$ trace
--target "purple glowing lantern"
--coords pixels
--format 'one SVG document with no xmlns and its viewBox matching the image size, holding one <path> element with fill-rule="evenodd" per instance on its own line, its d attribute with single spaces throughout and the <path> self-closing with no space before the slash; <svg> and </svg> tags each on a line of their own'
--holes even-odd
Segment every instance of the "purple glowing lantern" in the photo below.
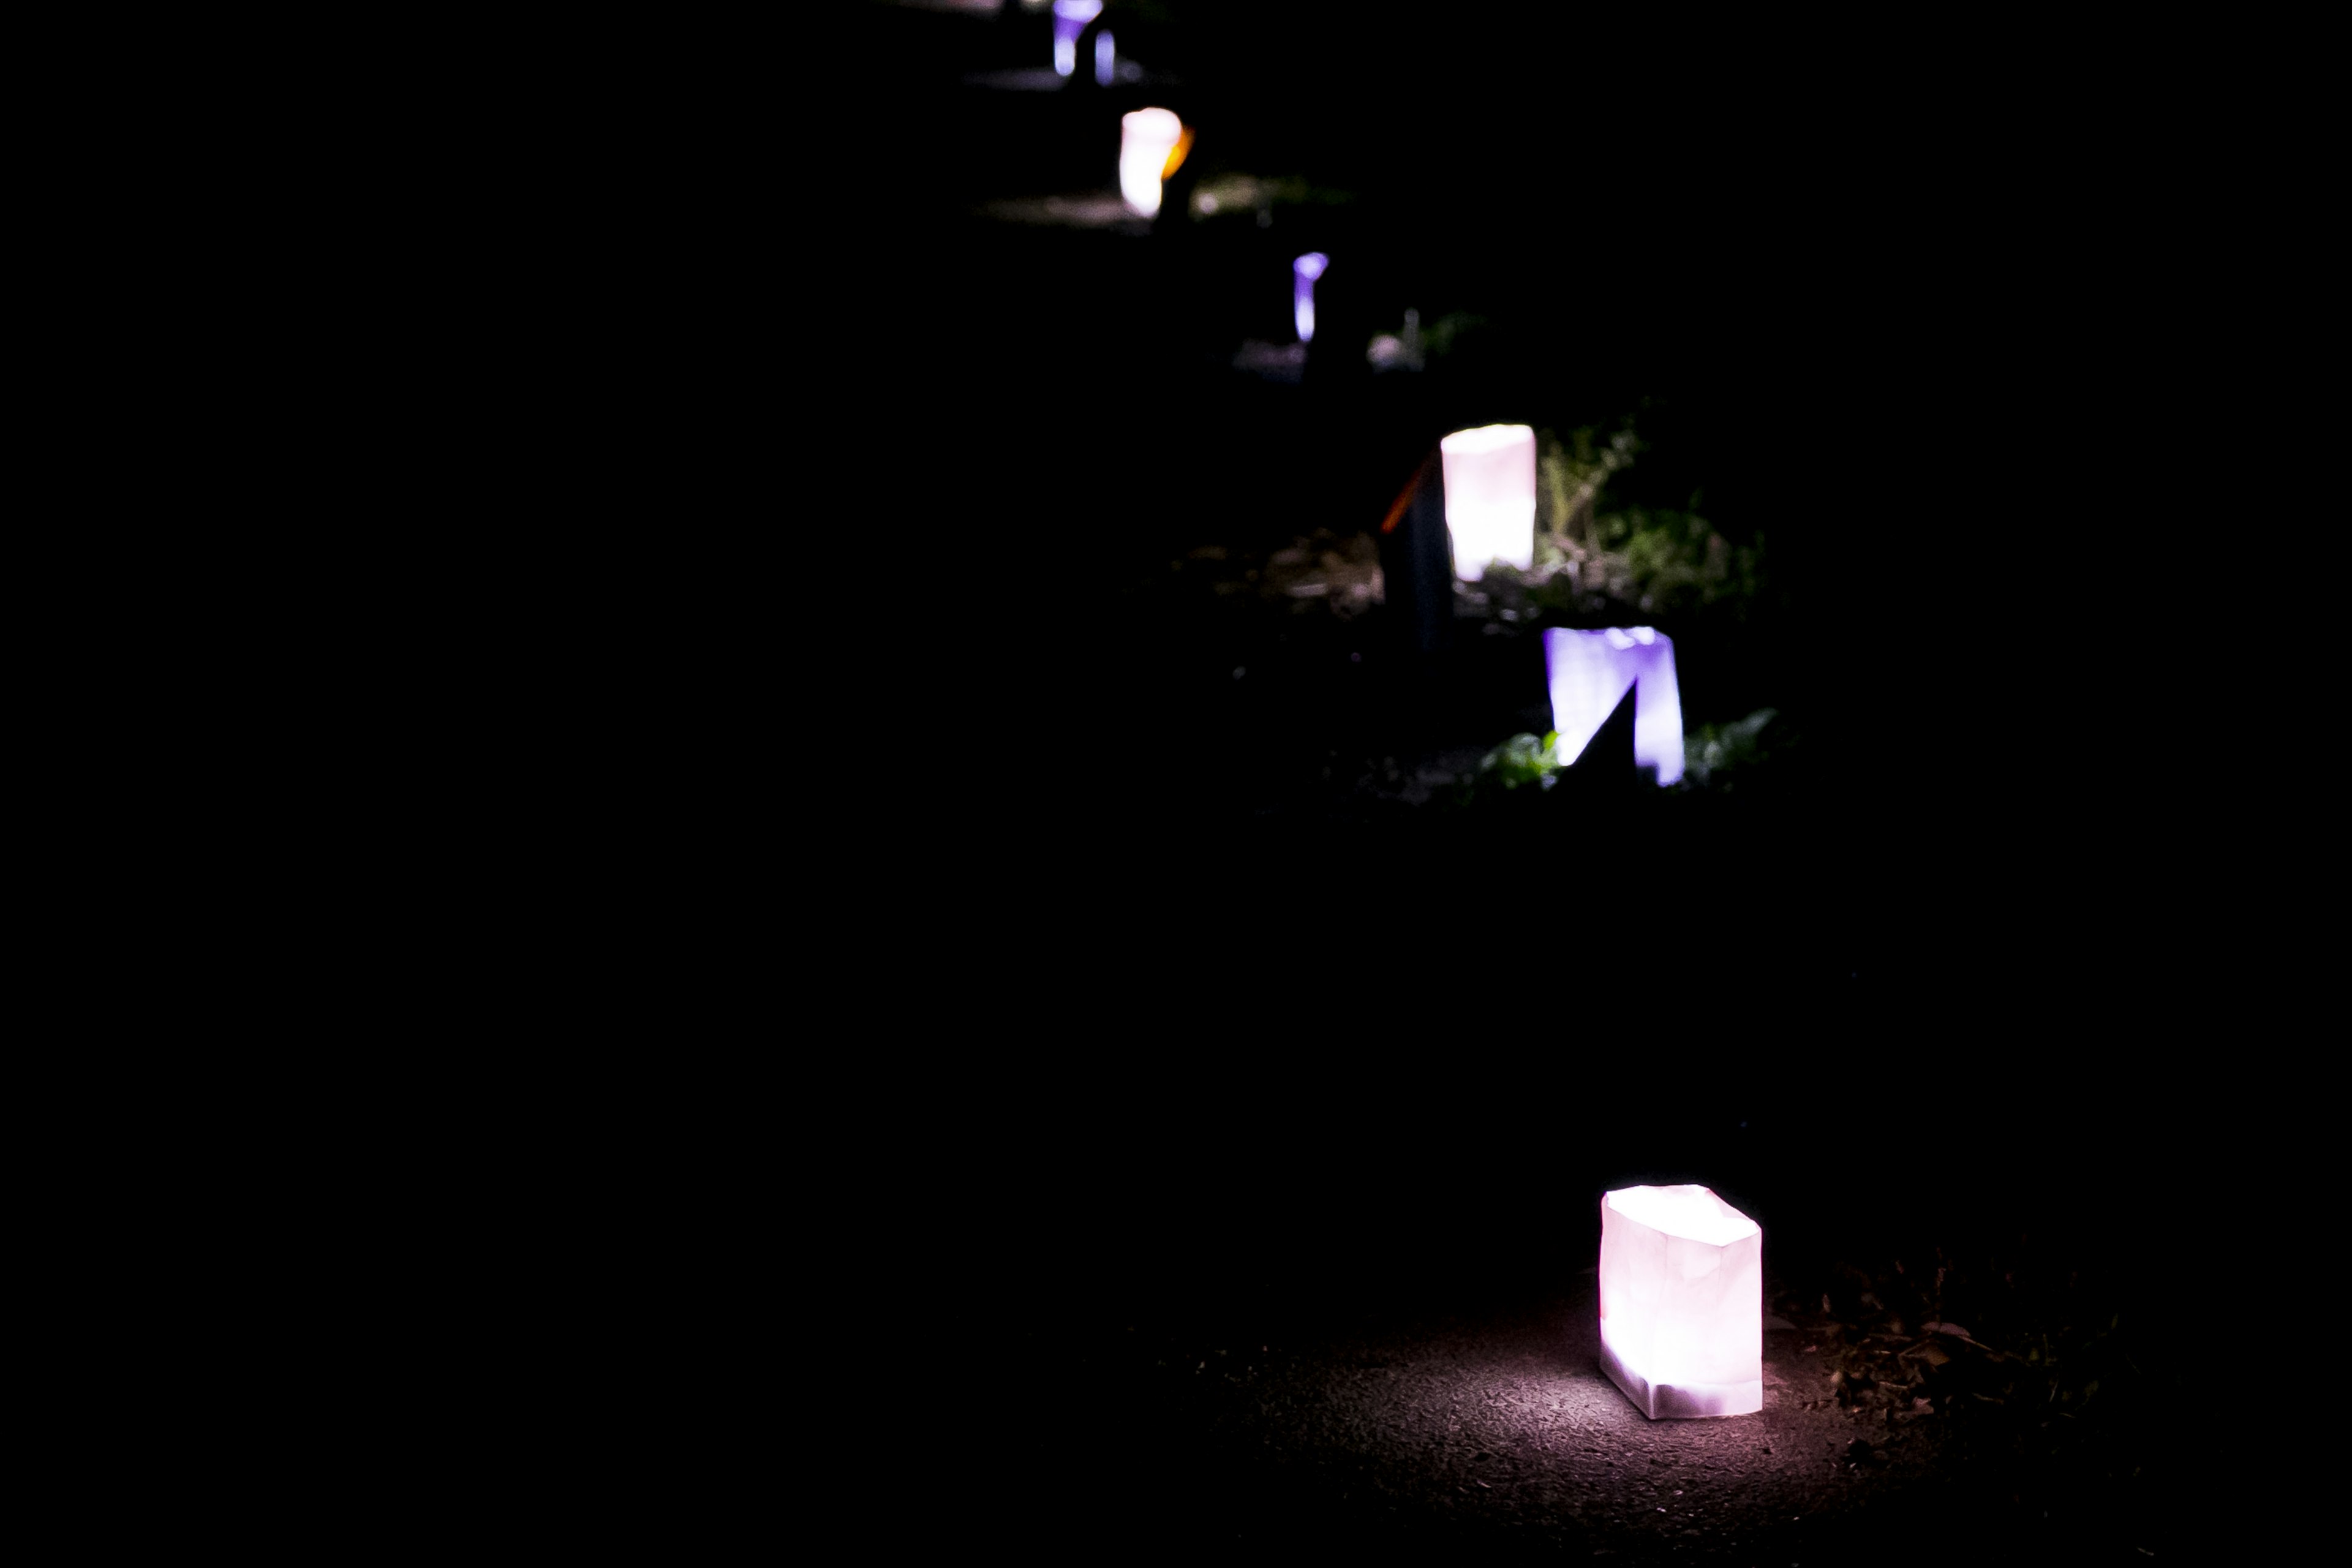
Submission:
<svg viewBox="0 0 2352 1568">
<path fill-rule="evenodd" d="M 1099 87 L 1108 88 L 1113 85 L 1117 72 L 1117 58 L 1116 47 L 1113 34 L 1107 28 L 1097 35 L 1095 56 L 1095 79 Z"/>
<path fill-rule="evenodd" d="M 1762 1278 L 1760 1226 L 1702 1185 L 1630 1187 L 1603 1194 L 1598 1280 L 1601 1368 L 1647 1418 L 1735 1416 L 1761 1410 Z"/>
<path fill-rule="evenodd" d="M 1532 567 L 1535 541 L 1537 450 L 1534 431 L 1527 425 L 1496 425 L 1452 433 L 1440 441 L 1447 526 L 1451 535 L 1456 574 L 1465 581 L 1477 581 L 1490 563 L 1499 562 L 1524 571 Z"/>
<path fill-rule="evenodd" d="M 1294 260 L 1294 315 L 1298 339 L 1303 343 L 1311 343 L 1315 330 L 1314 284 L 1323 274 L 1328 264 L 1328 258 L 1321 252 L 1301 255 Z"/>
<path fill-rule="evenodd" d="M 1543 637 L 1554 730 L 1558 732 L 1557 753 L 1563 763 L 1576 761 L 1632 687 L 1634 693 L 1634 758 L 1637 764 L 1655 767 L 1660 786 L 1679 782 L 1685 771 L 1683 725 L 1672 640 L 1647 626 L 1590 631 L 1547 627 Z"/>
<path fill-rule="evenodd" d="M 1103 10 L 1103 0 L 1054 0 L 1054 68 L 1059 77 L 1068 78 L 1076 72 L 1077 43 L 1084 30 Z"/>
</svg>

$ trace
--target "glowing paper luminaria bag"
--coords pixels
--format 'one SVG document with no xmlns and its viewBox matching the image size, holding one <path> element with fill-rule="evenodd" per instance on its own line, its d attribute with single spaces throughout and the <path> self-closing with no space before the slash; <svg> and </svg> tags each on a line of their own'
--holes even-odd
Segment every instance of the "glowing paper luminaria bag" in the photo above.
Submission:
<svg viewBox="0 0 2352 1568">
<path fill-rule="evenodd" d="M 1649 626 L 1595 630 L 1546 627 L 1543 638 L 1558 754 L 1563 763 L 1574 763 L 1633 686 L 1634 689 L 1634 759 L 1637 765 L 1654 767 L 1659 785 L 1674 784 L 1684 777 L 1686 761 L 1673 640 Z"/>
<path fill-rule="evenodd" d="M 1134 210 L 1148 217 L 1158 214 L 1161 204 L 1163 177 L 1173 171 L 1170 165 L 1181 161 L 1178 154 L 1186 130 L 1178 115 L 1163 108 L 1148 108 L 1123 114 L 1119 176 L 1122 196 Z"/>
<path fill-rule="evenodd" d="M 1315 331 L 1314 285 L 1328 267 L 1328 257 L 1319 252 L 1309 252 L 1294 259 L 1294 318 L 1298 338 L 1302 343 L 1311 342 Z"/>
<path fill-rule="evenodd" d="M 1077 44 L 1086 27 L 1104 8 L 1103 0 L 1055 0 L 1053 6 L 1054 23 L 1054 68 L 1057 75 L 1066 78 L 1075 73 Z"/>
<path fill-rule="evenodd" d="M 1490 563 L 1501 562 L 1525 572 L 1533 565 L 1538 447 L 1533 430 L 1527 425 L 1495 425 L 1451 433 L 1440 441 L 1447 528 L 1451 533 L 1456 574 L 1465 581 L 1477 582 Z"/>
<path fill-rule="evenodd" d="M 1761 1410 L 1762 1287 L 1759 1226 L 1702 1185 L 1631 1187 L 1604 1194 L 1598 1279 L 1602 1369 L 1648 1418 L 1724 1416 Z"/>
</svg>

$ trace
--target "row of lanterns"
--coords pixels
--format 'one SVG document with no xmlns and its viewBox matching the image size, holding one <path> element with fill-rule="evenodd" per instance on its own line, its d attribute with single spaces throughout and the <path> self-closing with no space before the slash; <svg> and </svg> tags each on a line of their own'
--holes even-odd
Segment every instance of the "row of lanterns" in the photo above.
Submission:
<svg viewBox="0 0 2352 1568">
<path fill-rule="evenodd" d="M 1544 640 L 1553 721 L 1561 762 L 1574 762 L 1628 691 L 1635 695 L 1635 763 L 1654 769 L 1661 786 L 1679 782 L 1685 771 L 1681 713 L 1672 640 L 1649 626 L 1597 631 L 1546 630 Z M 1534 431 L 1527 425 L 1495 425 L 1450 433 L 1440 443 L 1446 524 L 1456 576 L 1475 583 L 1496 563 L 1527 572 L 1534 563 L 1538 452 Z M 1164 181 L 1175 174 L 1189 152 L 1194 133 L 1172 110 L 1149 106 L 1122 115 L 1118 175 L 1122 199 L 1139 215 L 1156 217 L 1162 205 Z M 1103 8 L 1102 0 L 1053 0 L 1056 71 L 1073 74 L 1078 40 Z M 1299 343 L 1311 344 L 1316 330 L 1315 288 L 1330 263 L 1324 252 L 1309 252 L 1293 259 L 1294 321 Z M 1105 31 L 1096 36 L 1102 61 L 1115 60 Z"/>
<path fill-rule="evenodd" d="M 1630 1187 L 1604 1194 L 1598 1280 L 1602 1370 L 1649 1419 L 1736 1415 L 1762 1410 L 1761 1227 L 1702 1185 Z M 1593 630 L 1547 628 L 1542 638 L 1559 760 L 1575 762 L 1631 689 L 1634 696 L 1634 762 L 1654 769 L 1662 786 L 1681 779 L 1685 763 L 1681 710 L 1672 640 L 1650 626 Z M 1439 442 L 1446 525 L 1455 576 L 1475 583 L 1496 563 L 1526 572 L 1534 564 L 1538 443 L 1528 425 L 1493 425 L 1453 432 Z M 1174 111 L 1148 107 L 1123 115 L 1119 172 L 1122 198 L 1144 217 L 1160 212 L 1163 184 L 1184 160 L 1192 134 Z M 1055 70 L 1069 77 L 1083 30 L 1102 10 L 1102 0 L 1054 0 Z M 1299 342 L 1311 343 L 1316 329 L 1314 287 L 1329 264 L 1328 255 L 1312 251 L 1294 260 L 1294 318 Z M 1117 57 L 1107 30 L 1097 35 L 1097 79 L 1108 86 Z"/>
<path fill-rule="evenodd" d="M 1654 769 L 1660 786 L 1676 784 L 1685 773 L 1682 717 L 1672 640 L 1649 626 L 1588 631 L 1550 628 L 1543 636 L 1559 756 L 1563 764 L 1577 760 L 1630 689 L 1634 694 L 1635 764 Z M 1463 582 L 1477 582 L 1492 563 L 1528 571 L 1534 563 L 1538 459 L 1535 432 L 1525 424 L 1499 424 L 1453 432 L 1440 442 L 1444 508 L 1454 573 Z M 1160 210 L 1162 181 L 1181 163 L 1192 132 L 1171 110 L 1148 108 L 1123 115 L 1120 179 L 1123 198 L 1138 212 L 1150 216 Z M 1294 323 L 1301 343 L 1311 343 L 1316 329 L 1314 287 L 1329 265 L 1327 254 L 1311 251 L 1294 259 Z"/>
</svg>

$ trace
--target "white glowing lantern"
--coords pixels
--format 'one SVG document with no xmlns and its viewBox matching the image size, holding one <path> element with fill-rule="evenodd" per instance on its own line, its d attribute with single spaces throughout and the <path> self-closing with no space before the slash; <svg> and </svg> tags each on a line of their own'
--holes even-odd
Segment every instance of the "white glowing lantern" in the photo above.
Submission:
<svg viewBox="0 0 2352 1568">
<path fill-rule="evenodd" d="M 1077 41 L 1085 29 L 1103 10 L 1103 0 L 1054 0 L 1054 68 L 1057 75 L 1066 78 L 1072 76 L 1076 70 Z"/>
<path fill-rule="evenodd" d="M 1183 136 L 1183 126 L 1178 115 L 1165 109 L 1148 108 L 1123 114 L 1119 176 L 1122 195 L 1130 206 L 1146 216 L 1156 216 L 1161 204 L 1161 183 Z"/>
<path fill-rule="evenodd" d="M 1465 581 L 1477 581 L 1491 563 L 1501 562 L 1525 571 L 1533 565 L 1536 503 L 1537 450 L 1534 431 L 1527 425 L 1496 425 L 1456 432 L 1440 441 L 1446 514 L 1457 574 Z"/>
<path fill-rule="evenodd" d="M 1659 785 L 1674 784 L 1684 777 L 1685 760 L 1682 715 L 1672 639 L 1648 626 L 1599 630 L 1546 628 L 1543 637 L 1557 755 L 1562 763 L 1574 763 L 1632 688 L 1635 696 L 1633 758 L 1637 765 L 1654 767 Z"/>
<path fill-rule="evenodd" d="M 1762 1409 L 1762 1292 L 1760 1226 L 1701 1185 L 1630 1187 L 1604 1194 L 1598 1277 L 1602 1369 L 1648 1418 L 1725 1416 L 1753 1413 Z"/>
</svg>

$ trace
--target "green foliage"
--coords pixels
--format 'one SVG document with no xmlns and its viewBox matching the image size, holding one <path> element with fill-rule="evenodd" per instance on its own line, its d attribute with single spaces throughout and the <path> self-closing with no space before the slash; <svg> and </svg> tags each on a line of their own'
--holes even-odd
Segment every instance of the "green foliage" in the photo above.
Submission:
<svg viewBox="0 0 2352 1568">
<path fill-rule="evenodd" d="M 1570 559 L 1598 553 L 1600 542 L 1592 529 L 1595 505 L 1612 476 L 1632 464 L 1641 447 L 1629 420 L 1602 437 L 1589 426 L 1572 430 L 1565 442 L 1547 429 L 1538 438 L 1539 500 L 1542 504 L 1539 552 L 1547 547 L 1556 559 Z"/>
<path fill-rule="evenodd" d="M 1561 765 L 1557 753 L 1558 734 L 1552 731 L 1539 740 L 1531 733 L 1518 733 L 1486 753 L 1480 763 L 1479 781 L 1495 783 L 1507 791 L 1530 783 L 1547 790 L 1552 786 Z"/>
<path fill-rule="evenodd" d="M 1765 707 L 1733 723 L 1699 726 L 1685 734 L 1685 782 L 1692 788 L 1732 789 L 1738 777 L 1759 763 L 1767 754 L 1761 733 L 1778 716 L 1778 710 Z M 1564 764 L 1559 754 L 1559 735 L 1553 731 L 1539 738 L 1530 733 L 1517 733 L 1486 753 L 1460 799 L 1466 804 L 1496 789 L 1511 792 L 1529 784 L 1546 791 L 1555 786 Z"/>
<path fill-rule="evenodd" d="M 1633 464 L 1643 447 L 1630 419 L 1606 433 L 1588 426 L 1570 431 L 1565 438 L 1545 430 L 1538 437 L 1539 523 L 1536 581 L 1529 585 L 1535 605 L 1570 614 L 1613 600 L 1652 614 L 1724 603 L 1741 614 L 1762 592 L 1763 539 L 1735 546 L 1695 509 L 1661 509 L 1622 502 L 1612 491 L 1612 481 Z"/>
</svg>

